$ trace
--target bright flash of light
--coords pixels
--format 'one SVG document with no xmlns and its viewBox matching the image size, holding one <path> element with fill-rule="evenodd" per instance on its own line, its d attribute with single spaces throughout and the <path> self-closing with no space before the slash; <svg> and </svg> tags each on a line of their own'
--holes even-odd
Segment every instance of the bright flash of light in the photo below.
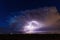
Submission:
<svg viewBox="0 0 60 40">
<path fill-rule="evenodd" d="M 25 33 L 34 33 L 35 30 L 40 28 L 41 26 L 42 28 L 42 24 L 41 24 L 36 21 L 32 21 L 27 23 L 29 24 L 25 26 L 24 29 Z"/>
</svg>

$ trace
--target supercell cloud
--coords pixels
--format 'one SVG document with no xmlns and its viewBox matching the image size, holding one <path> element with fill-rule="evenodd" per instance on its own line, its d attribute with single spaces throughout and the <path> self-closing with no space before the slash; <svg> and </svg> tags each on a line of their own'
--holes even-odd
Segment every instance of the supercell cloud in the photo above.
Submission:
<svg viewBox="0 0 60 40">
<path fill-rule="evenodd" d="M 46 28 L 47 27 L 47 28 L 49 27 L 49 28 L 51 27 L 51 28 L 55 28 L 55 27 L 58 28 L 60 26 L 60 21 L 59 20 L 60 20 L 60 16 L 57 10 L 56 7 L 43 7 L 43 8 L 31 9 L 31 10 L 20 11 L 19 13 L 23 15 L 18 15 L 18 16 L 16 16 L 14 20 L 13 19 L 11 20 L 10 25 L 10 26 L 15 28 L 14 30 L 19 32 L 28 33 L 29 32 L 29 33 L 35 33 L 35 32 L 38 33 L 38 31 L 40 31 L 41 33 L 40 29 L 43 30 L 42 28 Z M 44 32 L 44 31 L 41 31 Z M 29 30 L 31 30 L 29 31 Z M 37 30 L 39 30 L 37 31 Z M 18 14 L 18 13 L 17 13 Z M 28 29 L 28 30 L 27 29 Z M 26 30 L 27 30 L 27 31 Z"/>
</svg>

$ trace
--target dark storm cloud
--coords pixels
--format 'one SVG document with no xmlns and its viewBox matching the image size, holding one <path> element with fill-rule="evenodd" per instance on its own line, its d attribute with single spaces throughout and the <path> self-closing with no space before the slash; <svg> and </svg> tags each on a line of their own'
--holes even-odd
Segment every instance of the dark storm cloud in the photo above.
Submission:
<svg viewBox="0 0 60 40">
<path fill-rule="evenodd" d="M 10 24 L 10 27 L 12 27 L 14 31 L 15 30 L 15 31 L 21 31 L 22 27 L 24 27 L 24 26 L 26 24 L 27 21 L 36 20 L 43 22 L 46 26 L 48 26 L 48 27 L 57 26 L 57 24 L 60 24 L 57 22 L 60 19 L 60 17 L 56 8 L 56 7 L 44 7 L 44 8 L 37 8 L 38 9 L 26 10 L 24 11 L 23 10 L 19 12 L 16 13 L 19 14 L 20 14 L 14 17 L 13 16 L 10 22 L 11 24 Z M 15 22 L 14 22 L 15 19 Z M 21 13 L 19 14 L 19 13 Z M 20 15 L 21 14 L 21 15 Z"/>
</svg>

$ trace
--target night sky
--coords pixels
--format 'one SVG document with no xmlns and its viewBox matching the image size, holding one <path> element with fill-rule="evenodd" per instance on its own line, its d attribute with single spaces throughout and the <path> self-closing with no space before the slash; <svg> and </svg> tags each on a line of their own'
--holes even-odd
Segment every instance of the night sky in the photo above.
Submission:
<svg viewBox="0 0 60 40">
<path fill-rule="evenodd" d="M 16 13 L 22 10 L 31 9 L 33 9 L 46 6 L 50 7 L 51 6 L 57 6 L 55 7 L 59 10 L 57 11 L 60 11 L 60 2 L 58 1 L 45 1 L 39 0 L 41 1 L 35 0 L 37 1 L 33 0 L 0 0 L 0 28 L 3 28 L 1 29 L 5 28 L 4 29 L 9 28 L 8 25 L 9 27 L 8 23 L 9 24 L 8 22 L 10 18 L 16 15 L 19 15 Z M 7 30 L 8 30 L 9 29 L 7 29 Z"/>
</svg>

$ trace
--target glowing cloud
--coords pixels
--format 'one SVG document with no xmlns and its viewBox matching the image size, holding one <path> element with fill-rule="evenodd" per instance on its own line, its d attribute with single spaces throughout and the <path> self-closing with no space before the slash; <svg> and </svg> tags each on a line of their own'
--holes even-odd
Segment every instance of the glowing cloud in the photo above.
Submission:
<svg viewBox="0 0 60 40">
<path fill-rule="evenodd" d="M 24 31 L 27 33 L 32 33 L 38 29 L 42 27 L 42 24 L 41 24 L 36 21 L 32 21 L 27 23 L 29 24 L 24 27 Z"/>
</svg>

